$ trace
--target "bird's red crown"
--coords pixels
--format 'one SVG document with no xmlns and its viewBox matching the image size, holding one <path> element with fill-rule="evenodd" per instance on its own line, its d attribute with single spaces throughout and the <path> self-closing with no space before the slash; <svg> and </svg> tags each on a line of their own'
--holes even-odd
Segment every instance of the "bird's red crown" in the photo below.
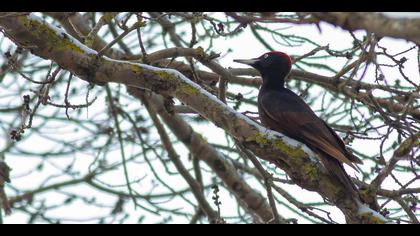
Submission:
<svg viewBox="0 0 420 236">
<path fill-rule="evenodd" d="M 292 65 L 292 61 L 291 57 L 287 54 L 283 52 L 277 51 L 272 51 L 267 53 L 265 53 L 269 55 L 270 54 L 274 54 L 282 57 L 287 58 L 290 66 Z"/>
</svg>

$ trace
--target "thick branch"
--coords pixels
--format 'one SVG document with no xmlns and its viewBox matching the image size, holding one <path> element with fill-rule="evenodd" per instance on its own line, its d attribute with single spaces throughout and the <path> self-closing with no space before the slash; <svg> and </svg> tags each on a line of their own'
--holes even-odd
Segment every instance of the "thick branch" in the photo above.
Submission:
<svg viewBox="0 0 420 236">
<path fill-rule="evenodd" d="M 351 31 L 361 29 L 367 30 L 368 32 L 372 32 L 381 37 L 388 36 L 390 37 L 401 38 L 420 44 L 420 31 L 418 30 L 420 27 L 420 19 L 396 18 L 390 18 L 380 13 L 354 12 L 316 12 L 318 13 L 311 13 L 319 19 Z"/>
</svg>

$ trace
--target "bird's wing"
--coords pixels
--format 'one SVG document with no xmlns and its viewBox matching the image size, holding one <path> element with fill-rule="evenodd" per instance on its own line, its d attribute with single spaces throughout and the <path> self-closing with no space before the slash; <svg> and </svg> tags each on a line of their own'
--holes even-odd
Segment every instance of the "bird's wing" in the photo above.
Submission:
<svg viewBox="0 0 420 236">
<path fill-rule="evenodd" d="M 295 94 L 287 94 L 285 95 L 278 92 L 269 92 L 262 96 L 259 104 L 265 113 L 270 119 L 274 120 L 277 125 L 280 126 L 277 130 L 285 133 L 285 134 L 325 153 L 341 162 L 346 164 L 357 170 L 348 157 L 347 157 L 345 152 L 337 141 L 334 131 L 330 130 L 324 122 L 319 118 L 315 114 L 308 105 Z M 275 130 L 276 130 L 276 127 L 270 127 Z"/>
<path fill-rule="evenodd" d="M 326 122 L 322 120 L 326 127 L 330 130 L 331 134 L 333 134 L 336 139 L 337 143 L 341 146 L 340 147 L 346 150 L 346 147 L 343 141 L 337 134 Z M 356 156 L 349 152 L 348 151 L 346 156 L 351 160 L 351 161 L 359 164 L 363 164 L 363 161 Z"/>
</svg>

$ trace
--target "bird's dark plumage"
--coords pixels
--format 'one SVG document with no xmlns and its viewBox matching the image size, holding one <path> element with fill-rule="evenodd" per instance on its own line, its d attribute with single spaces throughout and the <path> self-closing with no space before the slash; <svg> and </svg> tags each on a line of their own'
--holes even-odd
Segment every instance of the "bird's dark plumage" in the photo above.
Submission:
<svg viewBox="0 0 420 236">
<path fill-rule="evenodd" d="M 263 80 L 263 84 L 260 90 L 258 98 L 258 106 L 261 122 L 270 129 L 280 132 L 305 144 L 310 148 L 317 153 L 322 163 L 330 173 L 337 177 L 349 192 L 357 196 L 356 188 L 345 171 L 342 162 L 357 170 L 352 163 L 363 163 L 360 159 L 349 152 L 340 137 L 323 120 L 319 118 L 305 102 L 300 97 L 290 90 L 284 87 L 284 81 L 291 69 L 291 59 L 287 54 L 280 52 L 269 52 L 256 59 L 246 60 L 234 60 L 237 62 L 250 65 L 255 68 L 261 73 Z"/>
</svg>

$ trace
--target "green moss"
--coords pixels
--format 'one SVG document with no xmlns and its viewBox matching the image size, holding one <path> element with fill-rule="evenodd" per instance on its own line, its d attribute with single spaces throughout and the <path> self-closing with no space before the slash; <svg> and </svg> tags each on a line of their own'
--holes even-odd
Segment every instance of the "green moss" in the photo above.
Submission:
<svg viewBox="0 0 420 236">
<path fill-rule="evenodd" d="M 61 41 L 62 43 L 58 45 L 59 49 L 60 47 L 64 49 L 65 48 L 70 49 L 75 52 L 80 53 L 85 53 L 85 51 L 69 40 L 64 40 L 66 41 Z"/>
<path fill-rule="evenodd" d="M 92 37 L 88 37 L 84 40 L 84 44 L 89 47 L 92 47 L 94 42 L 94 38 Z"/>
<path fill-rule="evenodd" d="M 247 138 L 246 142 L 247 141 L 254 141 L 260 145 L 262 148 L 265 144 L 266 145 L 269 143 L 266 137 L 264 137 L 261 133 L 257 133 L 254 137 Z"/>
<path fill-rule="evenodd" d="M 176 89 L 180 92 L 189 95 L 199 94 L 199 89 L 196 88 L 190 84 L 185 82 L 183 82 L 177 78 L 177 76 L 171 73 L 169 73 L 165 71 L 155 71 L 154 73 L 159 77 L 162 79 L 167 80 L 172 84 L 177 84 Z"/>
<path fill-rule="evenodd" d="M 141 71 L 141 67 L 139 65 L 131 64 L 131 66 L 130 66 L 132 71 L 137 74 L 138 73 L 142 72 Z"/>
<path fill-rule="evenodd" d="M 313 162 L 305 162 L 300 166 L 300 170 L 309 181 L 317 183 L 324 186 L 317 186 L 323 189 L 328 189 L 329 192 L 331 192 L 331 195 L 335 195 L 339 194 L 342 190 L 342 189 L 339 184 L 336 183 L 330 179 L 327 175 L 323 174 L 317 165 Z"/>
<path fill-rule="evenodd" d="M 178 86 L 178 90 L 183 93 L 190 95 L 198 94 L 199 92 L 199 90 L 191 85 L 187 83 L 182 83 Z"/>
<path fill-rule="evenodd" d="M 284 142 L 283 140 L 279 139 L 272 139 L 263 134 L 259 133 L 258 132 L 255 136 L 247 138 L 246 141 L 254 141 L 260 145 L 262 147 L 266 145 L 270 145 L 275 148 L 285 153 L 287 156 L 292 157 L 301 157 L 305 155 L 305 153 L 302 149 L 301 145 L 295 146 L 297 147 L 292 147 Z"/>
<path fill-rule="evenodd" d="M 154 73 L 158 76 L 163 79 L 178 81 L 177 77 L 174 75 L 165 71 L 155 71 Z"/>
<path fill-rule="evenodd" d="M 302 164 L 301 168 L 300 168 L 305 175 L 306 176 L 310 176 L 308 177 L 312 180 L 319 180 L 319 173 L 318 169 L 314 164 L 310 163 L 307 163 L 303 165 Z"/>
<path fill-rule="evenodd" d="M 420 144 L 420 140 L 419 142 L 418 137 L 413 137 L 411 138 L 410 138 L 401 143 L 399 147 L 396 151 L 395 154 L 398 156 L 402 156 L 407 155 L 407 154 L 411 149 L 414 146 L 418 146 Z"/>
<path fill-rule="evenodd" d="M 48 49 L 51 50 L 60 50 L 69 49 L 75 52 L 80 53 L 85 53 L 85 51 L 81 48 L 75 44 L 68 38 L 67 34 L 58 35 L 56 31 L 52 29 L 47 25 L 40 22 L 36 20 L 31 20 L 26 17 L 20 17 L 20 19 L 23 24 L 36 38 L 41 39 L 45 42 Z"/>
<path fill-rule="evenodd" d="M 295 147 L 291 147 L 283 142 L 282 140 L 278 139 L 272 141 L 274 147 L 285 152 L 288 156 L 293 157 L 300 157 L 305 155 L 305 153 L 302 149 L 301 145 L 300 144 Z"/>
<path fill-rule="evenodd" d="M 200 46 L 195 49 L 195 50 L 197 54 L 197 55 L 199 58 L 203 58 L 205 57 L 205 53 L 204 49 Z"/>
<path fill-rule="evenodd" d="M 375 224 L 384 224 L 387 222 L 385 222 L 379 218 L 373 215 L 374 214 L 370 212 L 366 212 L 359 215 L 360 218 L 362 223 Z"/>
<path fill-rule="evenodd" d="M 110 23 L 112 20 L 117 14 L 118 13 L 112 12 L 107 12 L 105 13 L 104 14 L 104 20 L 106 23 Z"/>
<path fill-rule="evenodd" d="M 377 203 L 377 192 L 374 186 L 370 185 L 367 187 L 363 187 L 359 188 L 359 194 L 364 203 L 374 204 Z"/>
<path fill-rule="evenodd" d="M 203 135 L 202 135 L 198 133 L 197 132 L 198 139 L 199 137 L 200 144 L 206 144 L 207 142 Z"/>
</svg>

